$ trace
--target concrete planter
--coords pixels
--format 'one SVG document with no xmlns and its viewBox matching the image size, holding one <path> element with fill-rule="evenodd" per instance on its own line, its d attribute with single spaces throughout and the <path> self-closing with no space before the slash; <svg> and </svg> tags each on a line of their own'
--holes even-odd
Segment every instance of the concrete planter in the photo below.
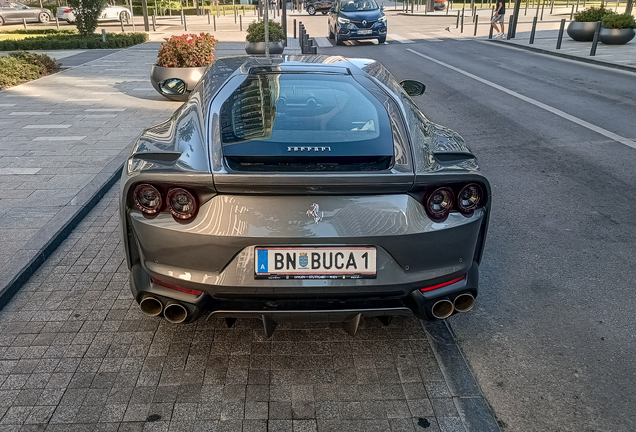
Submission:
<svg viewBox="0 0 636 432">
<path fill-rule="evenodd" d="M 172 100 L 183 101 L 187 100 L 190 91 L 192 91 L 208 67 L 167 68 L 153 65 L 150 76 L 150 80 L 153 87 L 163 96 Z M 176 96 L 166 95 L 160 91 L 158 83 L 169 78 L 178 78 L 187 83 L 187 92 L 183 95 Z"/>
<path fill-rule="evenodd" d="M 578 41 L 593 41 L 594 34 L 596 26 L 596 22 L 581 22 L 571 21 L 567 28 L 567 33 L 573 40 Z"/>
<path fill-rule="evenodd" d="M 265 54 L 265 43 L 263 42 L 251 43 L 246 41 L 245 49 L 246 53 L 251 55 L 258 54 Z M 269 42 L 269 54 L 282 54 L 284 50 L 285 45 L 283 40 L 279 42 Z"/>
<path fill-rule="evenodd" d="M 625 44 L 632 40 L 635 36 L 635 32 L 633 28 L 617 29 L 610 29 L 602 28 L 599 34 L 599 41 L 604 44 L 613 45 Z"/>
</svg>

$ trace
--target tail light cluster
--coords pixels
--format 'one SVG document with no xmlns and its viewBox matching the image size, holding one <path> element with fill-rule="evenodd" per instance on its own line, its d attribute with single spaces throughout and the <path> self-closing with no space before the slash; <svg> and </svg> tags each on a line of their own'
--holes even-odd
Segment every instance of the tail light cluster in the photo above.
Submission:
<svg viewBox="0 0 636 432">
<path fill-rule="evenodd" d="M 478 208 L 482 207 L 485 203 L 485 196 L 483 187 L 477 183 L 471 183 L 469 184 L 450 187 L 446 186 L 436 188 L 425 195 L 423 203 L 427 213 L 431 219 L 437 222 L 445 220 L 450 212 L 454 211 L 458 211 L 466 216 L 470 216 Z"/>
<path fill-rule="evenodd" d="M 195 195 L 186 189 L 181 187 L 170 187 L 164 195 L 158 188 L 150 184 L 144 183 L 136 186 L 133 193 L 133 199 L 136 205 L 144 214 L 153 215 L 166 210 L 171 212 L 174 218 L 180 221 L 187 221 L 191 219 L 195 216 L 198 209 L 198 203 Z"/>
</svg>

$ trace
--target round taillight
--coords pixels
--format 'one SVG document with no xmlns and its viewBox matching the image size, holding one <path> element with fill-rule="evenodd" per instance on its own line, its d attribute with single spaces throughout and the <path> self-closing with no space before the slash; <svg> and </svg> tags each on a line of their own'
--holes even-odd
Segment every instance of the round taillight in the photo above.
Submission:
<svg viewBox="0 0 636 432">
<path fill-rule="evenodd" d="M 453 193 L 451 189 L 447 187 L 442 187 L 433 191 L 426 200 L 426 209 L 429 215 L 433 219 L 442 219 L 446 217 L 452 208 L 454 199 Z"/>
<path fill-rule="evenodd" d="M 168 191 L 167 200 L 169 208 L 174 217 L 182 220 L 191 218 L 195 215 L 197 208 L 196 198 L 188 191 L 182 188 L 173 188 Z"/>
<path fill-rule="evenodd" d="M 150 214 L 154 214 L 160 211 L 162 204 L 162 198 L 160 193 L 154 186 L 147 184 L 141 184 L 135 187 L 133 197 L 134 195 L 134 201 L 138 208 L 145 213 Z"/>
<path fill-rule="evenodd" d="M 458 209 L 463 213 L 469 213 L 473 211 L 481 204 L 483 197 L 483 193 L 481 187 L 477 184 L 468 184 L 461 190 L 458 196 L 457 201 Z"/>
</svg>

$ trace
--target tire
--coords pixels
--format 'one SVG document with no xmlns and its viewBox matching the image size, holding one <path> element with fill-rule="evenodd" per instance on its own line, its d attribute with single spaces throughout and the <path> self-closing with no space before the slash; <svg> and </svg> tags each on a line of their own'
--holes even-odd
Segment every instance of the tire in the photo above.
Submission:
<svg viewBox="0 0 636 432">
<path fill-rule="evenodd" d="M 335 44 L 338 45 L 343 45 L 344 43 L 341 39 L 340 40 L 337 33 L 335 33 L 334 36 Z"/>
<path fill-rule="evenodd" d="M 129 17 L 130 19 L 128 12 L 124 11 L 122 11 L 119 16 L 120 23 L 125 21 L 127 24 L 129 21 Z"/>
<path fill-rule="evenodd" d="M 4 25 L 5 23 L 4 18 L 0 16 L 0 26 Z"/>
<path fill-rule="evenodd" d="M 308 14 L 312 16 L 315 15 L 316 11 L 315 7 L 312 5 L 311 5 L 307 7 L 307 10 Z"/>
<path fill-rule="evenodd" d="M 327 14 L 327 11 L 322 11 L 322 14 L 325 15 Z"/>
<path fill-rule="evenodd" d="M 49 22 L 51 18 L 47 13 L 43 12 L 38 15 L 38 21 L 41 23 L 47 23 Z"/>
<path fill-rule="evenodd" d="M 378 43 L 380 44 L 384 44 L 386 41 L 386 36 L 378 38 Z"/>
</svg>

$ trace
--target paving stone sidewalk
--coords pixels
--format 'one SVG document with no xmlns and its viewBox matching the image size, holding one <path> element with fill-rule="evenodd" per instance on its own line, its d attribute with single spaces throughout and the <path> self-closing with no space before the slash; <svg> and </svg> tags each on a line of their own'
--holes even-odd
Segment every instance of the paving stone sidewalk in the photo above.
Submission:
<svg viewBox="0 0 636 432">
<path fill-rule="evenodd" d="M 177 325 L 143 315 L 132 297 L 118 229 L 117 191 L 113 188 L 0 312 L 0 431 L 327 431 L 465 431 L 457 408 L 420 322 L 415 319 L 398 318 L 387 328 L 374 319 L 364 321 L 353 339 L 336 324 L 281 324 L 271 340 L 265 339 L 261 321 L 241 319 L 229 330 L 222 319 Z"/>
<path fill-rule="evenodd" d="M 179 107 L 180 103 L 169 101 L 159 95 L 150 85 L 149 74 L 160 44 L 155 42 L 143 44 L 113 53 L 53 75 L 0 92 L 0 295 L 10 286 L 24 269 L 36 266 L 43 261 L 42 251 L 69 221 L 86 211 L 85 207 L 104 184 L 113 179 L 129 152 L 132 141 L 145 128 L 165 120 Z M 219 43 L 217 56 L 244 54 L 244 47 L 233 43 Z"/>
</svg>

